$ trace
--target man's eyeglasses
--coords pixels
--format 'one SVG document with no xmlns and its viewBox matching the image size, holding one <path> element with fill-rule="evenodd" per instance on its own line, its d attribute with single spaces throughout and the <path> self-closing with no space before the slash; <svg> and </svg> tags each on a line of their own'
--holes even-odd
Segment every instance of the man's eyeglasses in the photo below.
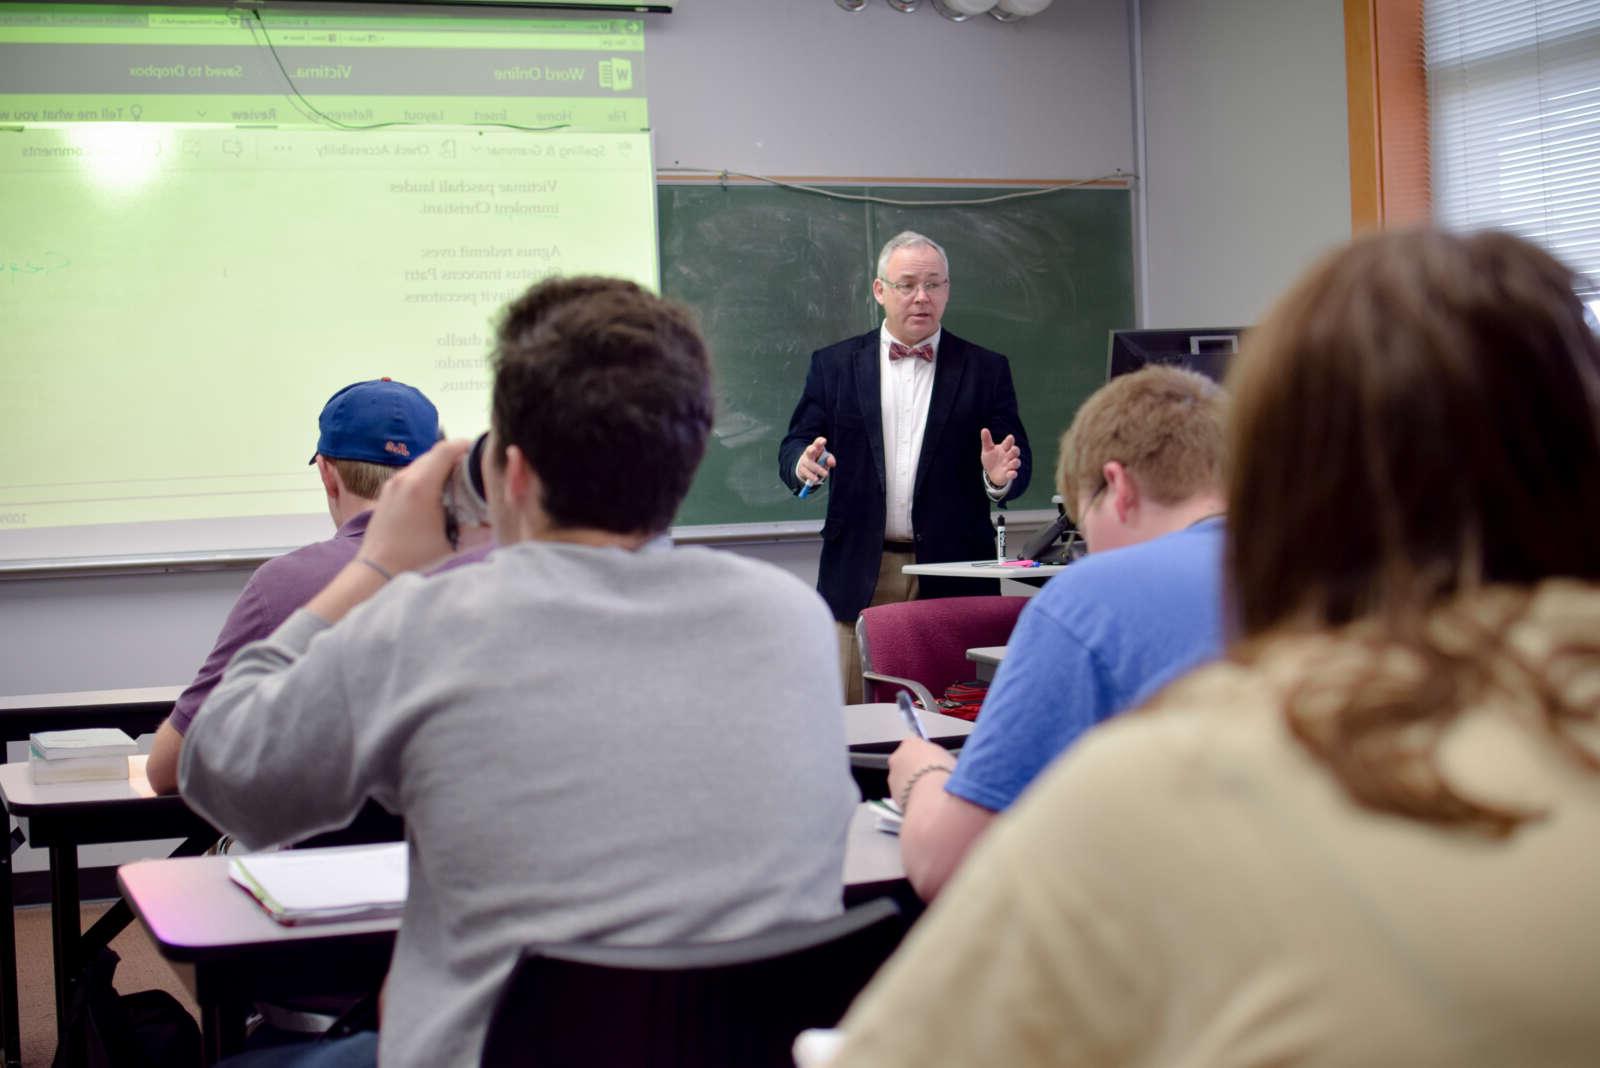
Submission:
<svg viewBox="0 0 1600 1068">
<path fill-rule="evenodd" d="M 914 296 L 918 289 L 931 298 L 936 297 L 945 291 L 949 285 L 948 279 L 926 281 L 918 283 L 908 282 L 898 282 L 879 278 L 883 285 L 903 296 Z"/>
</svg>

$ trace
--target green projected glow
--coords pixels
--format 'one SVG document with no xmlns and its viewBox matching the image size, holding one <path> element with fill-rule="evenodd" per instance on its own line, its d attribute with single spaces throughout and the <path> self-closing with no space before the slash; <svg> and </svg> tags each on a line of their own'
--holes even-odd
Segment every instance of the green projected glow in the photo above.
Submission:
<svg viewBox="0 0 1600 1068">
<path fill-rule="evenodd" d="M 607 273 L 658 286 L 650 135 L 638 127 L 644 101 L 514 93 L 454 94 L 459 52 L 420 50 L 438 62 L 412 78 L 419 85 L 452 83 L 441 93 L 326 93 L 314 102 L 354 123 L 401 122 L 380 130 L 340 130 L 278 93 L 16 93 L 5 61 L 19 50 L 0 21 L 0 170 L 0 321 L 7 323 L 0 368 L 0 559 L 262 547 L 327 534 L 322 492 L 307 466 L 323 401 L 348 382 L 388 375 L 417 386 L 434 400 L 450 435 L 475 436 L 488 422 L 488 342 L 494 317 L 506 300 L 553 273 Z M 292 537 L 261 534 L 271 516 L 310 516 Z M 80 82 L 93 83 L 98 46 L 76 45 Z M 495 122 L 562 127 L 545 133 L 504 129 Z M 545 53 L 527 53 L 521 66 L 561 62 Z M 197 111 L 214 115 L 213 122 L 169 122 Z M 123 122 L 89 122 L 118 108 Z"/>
<path fill-rule="evenodd" d="M 486 426 L 488 373 L 484 361 L 492 315 L 506 300 L 549 273 L 608 273 L 656 284 L 648 139 L 638 134 L 511 134 L 473 130 L 397 131 L 351 136 L 320 131 L 185 129 L 123 124 L 35 130 L 0 137 L 0 316 L 7 324 L 6 358 L 0 365 L 0 419 L 6 444 L 0 464 L 0 528 L 320 511 L 320 492 L 306 472 L 316 413 L 328 395 L 351 380 L 388 375 L 417 385 L 435 401 L 449 432 L 471 436 Z"/>
</svg>

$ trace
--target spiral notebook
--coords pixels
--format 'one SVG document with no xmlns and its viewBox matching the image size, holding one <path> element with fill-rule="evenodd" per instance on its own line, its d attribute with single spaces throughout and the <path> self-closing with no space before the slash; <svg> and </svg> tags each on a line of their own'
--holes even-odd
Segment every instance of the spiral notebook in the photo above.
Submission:
<svg viewBox="0 0 1600 1068">
<path fill-rule="evenodd" d="M 406 843 L 400 842 L 377 845 L 260 853 L 234 857 L 229 864 L 229 878 L 246 890 L 275 921 L 287 925 L 397 916 L 402 912 L 408 888 Z"/>
<path fill-rule="evenodd" d="M 868 802 L 871 807 L 876 818 L 875 823 L 876 829 L 889 834 L 899 835 L 903 819 L 903 813 L 898 804 L 892 799 L 876 799 Z"/>
</svg>

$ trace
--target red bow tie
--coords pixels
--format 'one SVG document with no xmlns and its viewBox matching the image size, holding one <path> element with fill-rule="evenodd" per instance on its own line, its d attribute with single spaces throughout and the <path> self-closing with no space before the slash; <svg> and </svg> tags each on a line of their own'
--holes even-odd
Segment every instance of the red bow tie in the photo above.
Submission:
<svg viewBox="0 0 1600 1068">
<path fill-rule="evenodd" d="M 897 360 L 908 357 L 915 357 L 931 363 L 934 359 L 933 347 L 927 343 L 911 347 L 892 340 L 889 349 L 889 357 L 891 361 Z"/>
</svg>

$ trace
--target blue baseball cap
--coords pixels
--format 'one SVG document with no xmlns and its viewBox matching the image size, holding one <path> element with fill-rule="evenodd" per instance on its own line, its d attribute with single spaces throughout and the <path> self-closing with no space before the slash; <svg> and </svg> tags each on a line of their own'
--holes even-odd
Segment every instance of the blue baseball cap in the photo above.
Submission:
<svg viewBox="0 0 1600 1068">
<path fill-rule="evenodd" d="M 386 378 L 355 383 L 336 392 L 327 402 L 319 417 L 319 436 L 315 454 L 328 458 L 362 461 L 392 466 L 405 466 L 433 446 L 439 437 L 437 408 L 418 389 Z"/>
</svg>

